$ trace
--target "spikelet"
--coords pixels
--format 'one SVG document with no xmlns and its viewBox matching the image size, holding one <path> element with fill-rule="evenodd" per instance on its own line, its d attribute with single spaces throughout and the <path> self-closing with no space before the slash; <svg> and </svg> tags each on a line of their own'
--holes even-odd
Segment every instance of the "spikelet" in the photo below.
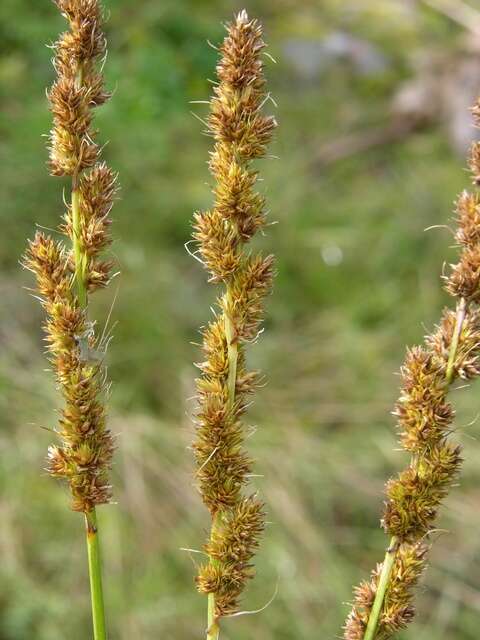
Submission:
<svg viewBox="0 0 480 640">
<path fill-rule="evenodd" d="M 71 492 L 73 510 L 89 514 L 97 504 L 108 503 L 112 497 L 108 474 L 114 448 L 113 438 L 106 425 L 105 396 L 106 386 L 102 347 L 94 333 L 94 323 L 88 319 L 87 306 L 88 294 L 107 285 L 111 277 L 112 263 L 101 256 L 110 243 L 110 212 L 116 193 L 116 175 L 99 159 L 100 149 L 95 141 L 96 133 L 93 127 L 94 108 L 108 100 L 99 68 L 107 50 L 102 28 L 101 9 L 98 0 L 54 0 L 69 24 L 69 30 L 61 35 L 55 46 L 54 66 L 58 76 L 48 94 L 53 120 L 49 143 L 50 171 L 53 176 L 72 176 L 72 203 L 66 207 L 64 219 L 57 230 L 71 241 L 65 244 L 39 231 L 29 245 L 22 264 L 36 275 L 38 294 L 46 314 L 45 330 L 48 356 L 52 364 L 64 403 L 59 422 L 60 445 L 51 445 L 48 454 L 48 471 L 52 476 L 68 480 Z"/>
<path fill-rule="evenodd" d="M 252 255 L 245 245 L 266 223 L 265 198 L 255 190 L 258 175 L 251 162 L 264 156 L 276 124 L 275 119 L 261 113 L 266 97 L 261 55 L 264 46 L 260 24 L 242 11 L 227 28 L 228 34 L 220 48 L 221 58 L 217 67 L 218 83 L 214 89 L 207 126 L 215 142 L 209 165 L 214 181 L 214 204 L 211 210 L 194 213 L 194 238 L 198 244 L 198 251 L 213 283 L 223 283 L 225 289 L 217 301 L 218 308 L 213 319 L 203 332 L 203 360 L 198 366 L 202 375 L 197 381 L 199 408 L 196 419 L 196 437 L 193 447 L 198 468 L 197 477 L 200 493 L 212 516 L 212 534 L 204 549 L 211 560 L 201 568 L 197 580 L 197 588 L 214 600 L 214 617 L 208 622 L 214 627 L 219 618 L 237 611 L 241 593 L 247 580 L 253 576 L 252 558 L 264 527 L 263 505 L 255 495 L 243 495 L 253 462 L 242 447 L 245 436 L 241 420 L 258 379 L 258 373 L 246 370 L 244 345 L 258 336 L 263 316 L 263 301 L 271 290 L 274 267 L 273 256 Z"/>
<path fill-rule="evenodd" d="M 395 633 L 408 625 L 413 618 L 415 613 L 412 590 L 417 584 L 425 568 L 425 559 L 429 547 L 421 541 L 413 544 L 403 544 L 398 549 L 390 583 L 385 596 L 383 616 L 377 630 L 376 638 L 383 639 L 390 637 Z M 370 580 L 362 582 L 355 590 L 355 606 L 350 613 L 345 625 L 345 637 L 352 638 L 363 638 L 370 611 L 375 598 L 378 581 L 383 567 L 380 563 L 373 572 Z"/>
<path fill-rule="evenodd" d="M 456 313 L 445 308 L 440 322 L 433 333 L 425 338 L 424 346 L 409 349 L 401 372 L 402 388 L 393 414 L 397 417 L 401 446 L 412 455 L 409 466 L 385 484 L 387 497 L 381 525 L 392 538 L 393 545 L 387 551 L 385 561 L 373 574 L 370 582 L 361 584 L 355 591 L 354 605 L 346 623 L 344 636 L 346 640 L 387 639 L 413 619 L 412 590 L 426 565 L 428 535 L 433 529 L 438 510 L 459 472 L 462 460 L 460 447 L 449 442 L 455 412 L 446 397 L 452 382 L 458 379 L 470 380 L 480 375 L 480 309 L 476 306 L 480 301 L 480 199 L 478 194 L 465 191 L 460 195 L 456 204 L 456 241 L 460 249 L 459 262 L 450 266 L 450 272 L 444 277 L 446 290 L 457 299 Z M 476 142 L 471 146 L 470 165 L 474 185 L 480 186 L 480 144 Z M 367 627 L 375 599 L 383 604 L 379 617 Z M 480 102 L 473 109 L 476 126 L 480 126 Z M 380 588 L 382 575 L 386 582 L 386 592 Z"/>
</svg>

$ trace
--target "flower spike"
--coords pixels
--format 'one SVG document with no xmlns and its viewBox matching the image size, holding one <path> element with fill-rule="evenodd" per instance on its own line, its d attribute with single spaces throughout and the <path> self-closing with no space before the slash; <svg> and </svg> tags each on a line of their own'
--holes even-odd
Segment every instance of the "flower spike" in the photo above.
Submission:
<svg viewBox="0 0 480 640">
<path fill-rule="evenodd" d="M 262 112 L 266 95 L 261 54 L 265 46 L 260 24 L 241 11 L 227 28 L 227 35 L 220 49 L 220 60 L 217 66 L 218 84 L 211 99 L 208 126 L 215 142 L 208 166 L 214 178 L 214 206 L 209 210 L 195 213 L 193 237 L 198 244 L 199 254 L 212 282 L 222 284 L 223 290 L 218 299 L 215 317 L 203 332 L 203 361 L 198 366 L 202 375 L 197 381 L 199 407 L 196 419 L 196 438 L 193 445 L 197 466 L 197 482 L 203 500 L 212 515 L 211 537 L 204 548 L 210 560 L 200 568 L 196 583 L 199 591 L 209 595 L 208 638 L 217 639 L 219 618 L 236 613 L 245 584 L 254 574 L 252 560 L 264 528 L 263 505 L 256 495 L 244 493 L 253 462 L 243 449 L 244 433 L 242 418 L 257 382 L 257 372 L 247 371 L 244 346 L 258 335 L 263 318 L 264 299 L 271 291 L 274 269 L 274 256 L 254 254 L 247 248 L 247 243 L 266 223 L 265 197 L 256 190 L 258 172 L 252 165 L 253 161 L 263 157 L 276 125 L 275 118 Z"/>
<path fill-rule="evenodd" d="M 89 296 L 98 289 L 106 287 L 111 279 L 112 261 L 104 258 L 104 252 L 111 245 L 110 226 L 110 213 L 117 191 L 117 175 L 100 159 L 101 147 L 96 143 L 97 132 L 93 125 L 95 109 L 109 99 L 110 94 L 104 90 L 101 66 L 106 54 L 106 42 L 102 29 L 102 10 L 99 0 L 53 0 L 70 26 L 55 44 L 54 66 L 57 76 L 48 94 L 53 120 L 49 141 L 49 166 L 51 175 L 71 177 L 71 201 L 58 228 L 68 241 L 58 241 L 40 231 L 29 244 L 22 264 L 35 274 L 39 297 L 46 314 L 45 331 L 48 357 L 52 364 L 63 401 L 58 428 L 60 442 L 49 447 L 47 462 L 50 475 L 67 481 L 70 489 L 72 510 L 85 513 L 95 640 L 104 640 L 106 636 L 99 554 L 98 533 L 95 506 L 111 502 L 112 491 L 108 475 L 115 446 L 113 437 L 107 426 L 105 400 L 108 390 L 104 365 L 106 345 L 95 334 L 95 324 L 89 317 Z"/>
<path fill-rule="evenodd" d="M 384 561 L 373 573 L 370 581 L 362 583 L 354 592 L 354 603 L 344 628 L 344 640 L 386 640 L 408 624 L 414 616 L 413 590 L 426 566 L 430 534 L 434 527 L 438 509 L 458 476 L 462 460 L 460 447 L 450 442 L 450 435 L 453 429 L 454 410 L 447 398 L 452 383 L 458 379 L 470 380 L 480 375 L 480 233 L 480 201 L 478 193 L 465 191 L 459 196 L 456 206 L 456 241 L 460 251 L 459 261 L 450 267 L 450 273 L 444 277 L 445 289 L 457 300 L 455 312 L 445 308 L 440 322 L 433 333 L 425 338 L 425 344 L 408 350 L 401 372 L 402 387 L 394 412 L 397 419 L 401 446 L 411 456 L 409 466 L 386 483 L 386 500 L 381 524 L 391 539 Z M 471 146 L 470 163 L 473 184 L 480 187 L 480 143 L 476 142 Z M 480 102 L 472 109 L 476 127 L 480 126 Z"/>
</svg>

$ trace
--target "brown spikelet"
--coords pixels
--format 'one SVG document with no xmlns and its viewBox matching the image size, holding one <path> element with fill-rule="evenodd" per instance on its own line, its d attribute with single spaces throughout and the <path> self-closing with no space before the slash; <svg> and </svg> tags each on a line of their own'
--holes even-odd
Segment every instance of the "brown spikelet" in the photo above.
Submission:
<svg viewBox="0 0 480 640">
<path fill-rule="evenodd" d="M 446 290 L 457 299 L 456 311 L 444 310 L 441 320 L 433 333 L 425 338 L 425 346 L 408 349 L 405 362 L 401 370 L 401 392 L 393 414 L 398 418 L 401 445 L 411 456 L 410 465 L 386 483 L 387 498 L 381 523 L 386 532 L 392 537 L 392 546 L 387 552 L 385 562 L 374 574 L 370 583 L 362 583 L 355 591 L 355 602 L 346 623 L 344 637 L 348 640 L 363 640 L 374 602 L 379 601 L 383 606 L 379 619 L 372 618 L 369 637 L 382 640 L 390 637 L 410 622 L 414 614 L 411 591 L 421 574 L 426 561 L 426 551 L 423 545 L 434 525 L 438 509 L 458 475 L 462 461 L 460 447 L 449 442 L 455 412 L 446 398 L 452 382 L 459 378 L 469 380 L 480 375 L 480 309 L 476 306 L 480 301 L 480 223 L 479 196 L 465 191 L 460 195 L 456 204 L 456 229 L 455 238 L 460 250 L 459 262 L 450 266 L 450 272 L 444 277 Z M 480 143 L 473 143 L 470 155 L 470 164 L 474 184 L 480 185 Z M 386 592 L 378 588 L 381 571 L 385 571 Z M 478 102 L 473 111 L 476 124 L 480 124 L 480 107 Z M 393 564 L 386 562 L 393 557 Z"/>
<path fill-rule="evenodd" d="M 274 259 L 271 255 L 265 258 L 260 254 L 254 257 L 246 258 L 242 266 L 232 278 L 230 292 L 230 297 L 219 300 L 219 304 L 225 315 L 231 318 L 236 330 L 236 339 L 248 341 L 256 337 L 260 325 L 263 319 L 263 299 L 270 291 L 272 286 Z"/>
<path fill-rule="evenodd" d="M 433 444 L 419 456 L 417 464 L 402 471 L 396 479 L 389 480 L 386 489 L 388 499 L 386 503 L 382 523 L 386 532 L 403 540 L 416 540 L 428 533 L 432 526 L 436 516 L 438 507 L 447 494 L 450 487 L 457 475 L 462 461 L 460 454 L 460 448 L 443 443 Z"/>
<path fill-rule="evenodd" d="M 259 540 L 264 528 L 264 519 L 263 504 L 257 500 L 255 496 L 249 496 L 238 501 L 231 510 L 226 511 L 219 526 L 213 531 L 210 540 L 204 547 L 212 562 L 202 567 L 197 578 L 197 586 L 202 593 L 215 593 L 217 608 L 225 615 L 233 614 L 238 610 L 239 598 L 242 592 L 246 581 L 254 576 L 254 570 L 250 562 L 259 546 Z"/>
<path fill-rule="evenodd" d="M 56 302 L 70 298 L 71 274 L 68 263 L 68 254 L 63 244 L 55 241 L 50 237 L 41 232 L 37 232 L 33 241 L 29 241 L 28 248 L 23 262 L 24 266 L 36 276 L 37 282 L 37 289 L 42 299 L 42 304 L 47 308 Z"/>
<path fill-rule="evenodd" d="M 109 97 L 103 88 L 103 79 L 96 66 L 106 51 L 106 42 L 101 27 L 102 17 L 98 0 L 74 0 L 70 1 L 56 0 L 56 4 L 69 23 L 70 30 L 62 34 L 55 46 L 54 65 L 58 76 L 48 94 L 53 116 L 53 127 L 50 137 L 50 167 L 52 175 L 74 175 L 85 169 L 94 165 L 99 155 L 99 150 L 94 140 L 96 132 L 92 127 L 93 114 L 92 108 L 103 103 Z"/>
<path fill-rule="evenodd" d="M 407 626 L 414 617 L 415 611 L 413 603 L 414 589 L 425 569 L 425 562 L 429 547 L 421 541 L 413 544 L 403 544 L 398 548 L 389 586 L 385 596 L 384 607 L 377 629 L 376 639 L 386 639 Z M 373 572 L 369 581 L 364 581 L 354 589 L 354 603 L 344 628 L 344 639 L 349 640 L 363 640 L 370 611 L 374 601 L 383 564 L 379 564 Z"/>
<path fill-rule="evenodd" d="M 227 279 L 238 270 L 242 259 L 242 253 L 240 240 L 236 231 L 233 227 L 226 227 L 224 219 L 218 210 L 214 210 L 194 214 L 194 232 L 193 237 L 199 244 L 199 250 L 205 266 L 211 273 L 211 281 L 218 282 Z"/>
<path fill-rule="evenodd" d="M 455 236 L 458 245 L 473 246 L 479 242 L 480 238 L 480 200 L 477 193 L 471 193 L 464 191 L 459 197 L 456 204 L 457 220 L 458 225 Z"/>
<path fill-rule="evenodd" d="M 245 344 L 257 337 L 263 317 L 263 301 L 271 290 L 274 268 L 273 257 L 250 253 L 244 246 L 266 222 L 265 197 L 256 191 L 258 172 L 252 165 L 253 161 L 264 156 L 276 124 L 274 118 L 263 114 L 262 109 L 266 97 L 261 54 L 264 47 L 261 25 L 242 11 L 227 28 L 227 36 L 220 48 L 220 60 L 217 67 L 218 84 L 214 89 L 208 121 L 209 130 L 215 141 L 209 164 L 214 180 L 212 209 L 194 214 L 194 238 L 198 244 L 198 253 L 213 282 L 223 284 L 223 291 L 219 297 L 217 314 L 203 332 L 203 362 L 197 363 L 202 375 L 197 381 L 199 407 L 196 418 L 196 438 L 193 445 L 197 466 L 197 482 L 202 497 L 212 516 L 212 533 L 205 549 L 210 561 L 201 568 L 197 581 L 198 590 L 214 598 L 214 618 L 209 621 L 213 631 L 219 618 L 237 611 L 241 593 L 248 579 L 254 575 L 251 561 L 264 525 L 263 505 L 253 496 L 243 495 L 253 462 L 243 449 L 244 435 L 242 416 L 258 380 L 258 373 L 246 370 Z"/>
<path fill-rule="evenodd" d="M 433 444 L 445 438 L 451 425 L 454 416 L 452 406 L 446 401 L 447 389 L 445 382 L 445 369 L 442 365 L 441 360 L 437 358 L 429 351 L 421 347 L 415 347 L 407 351 L 406 360 L 401 370 L 402 380 L 402 386 L 401 393 L 394 412 L 398 419 L 398 423 L 401 431 L 401 444 L 407 450 L 413 452 L 421 452 Z"/>
<path fill-rule="evenodd" d="M 97 132 L 92 128 L 93 109 L 107 99 L 99 66 L 106 50 L 100 5 L 97 0 L 54 0 L 57 6 L 69 23 L 69 30 L 61 35 L 55 46 L 54 66 L 58 76 L 48 94 L 53 120 L 49 146 L 51 174 L 72 176 L 72 199 L 58 230 L 68 238 L 68 243 L 57 241 L 42 233 L 38 233 L 28 247 L 22 264 L 35 274 L 38 294 L 46 313 L 45 338 L 48 353 L 64 403 L 60 413 L 58 433 L 62 444 L 50 446 L 48 453 L 48 471 L 52 476 L 66 479 L 70 486 L 73 510 L 88 514 L 99 504 L 108 503 L 112 496 L 108 477 L 114 446 L 113 438 L 106 425 L 105 397 L 107 389 L 103 364 L 105 346 L 95 337 L 94 324 L 88 317 L 88 293 L 108 284 L 113 263 L 101 256 L 111 242 L 109 214 L 116 194 L 116 175 L 102 162 L 97 162 L 100 150 L 93 140 Z"/>
<path fill-rule="evenodd" d="M 470 380 L 480 375 L 480 310 L 472 307 L 466 315 L 463 322 L 452 370 L 452 379 Z M 426 338 L 427 345 L 434 355 L 436 360 L 442 368 L 443 375 L 446 375 L 446 365 L 451 347 L 452 338 L 456 322 L 456 313 L 446 308 L 442 316 L 441 322 L 434 333 Z"/>
<path fill-rule="evenodd" d="M 451 266 L 451 272 L 448 278 L 446 286 L 447 291 L 453 296 L 462 297 L 469 301 L 477 303 L 480 301 L 480 246 L 475 245 L 465 247 L 458 263 Z"/>
</svg>

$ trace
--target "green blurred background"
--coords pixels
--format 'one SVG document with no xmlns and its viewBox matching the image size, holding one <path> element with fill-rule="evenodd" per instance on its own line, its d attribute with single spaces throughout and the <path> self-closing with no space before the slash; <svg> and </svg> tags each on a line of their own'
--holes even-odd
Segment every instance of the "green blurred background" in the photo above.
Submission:
<svg viewBox="0 0 480 640">
<path fill-rule="evenodd" d="M 250 364 L 266 372 L 269 384 L 259 391 L 249 419 L 259 428 L 249 443 L 260 477 L 255 482 L 267 504 L 270 524 L 258 559 L 258 575 L 245 594 L 243 607 L 250 610 L 264 606 L 279 585 L 277 596 L 263 613 L 225 621 L 223 638 L 266 640 L 336 638 L 349 608 L 351 589 L 382 558 L 386 539 L 378 525 L 384 480 L 407 462 L 396 443 L 391 415 L 405 345 L 420 341 L 448 302 L 439 278 L 444 263 L 455 259 L 449 225 L 454 197 L 469 182 L 464 153 L 474 134 L 467 109 L 480 85 L 480 5 L 444 0 L 316 0 L 253 0 L 244 3 L 250 13 L 262 19 L 274 64 L 265 61 L 280 127 L 271 153 L 279 158 L 261 164 L 273 222 L 261 244 L 278 256 L 278 274 L 274 294 L 269 301 L 265 335 L 250 351 Z M 199 327 L 207 321 L 215 294 L 200 266 L 184 250 L 194 209 L 208 207 L 211 199 L 206 161 L 210 142 L 190 110 L 203 117 L 205 107 L 188 103 L 209 98 L 217 53 L 206 44 L 223 38 L 222 23 L 244 6 L 227 0 L 109 0 L 107 82 L 116 94 L 96 117 L 108 162 L 121 174 L 122 196 L 115 208 L 114 251 L 122 272 L 113 316 L 118 322 L 109 354 L 109 373 L 114 382 L 110 415 L 119 444 L 113 475 L 117 504 L 100 509 L 110 636 L 113 640 L 203 638 L 206 602 L 193 588 L 194 560 L 179 547 L 199 549 L 206 537 L 209 519 L 193 487 L 191 412 Z M 65 25 L 49 0 L 2 0 L 0 7 L 0 268 L 0 640 L 80 640 L 91 636 L 82 518 L 68 510 L 68 493 L 42 471 L 59 401 L 42 352 L 41 311 L 23 289 L 32 282 L 17 262 L 36 225 L 55 226 L 62 212 L 62 190 L 68 182 L 47 176 L 45 138 L 51 124 L 44 92 L 54 77 L 48 47 Z M 458 436 L 465 448 L 465 471 L 443 510 L 429 571 L 418 594 L 418 619 L 405 636 L 418 640 L 478 638 L 480 612 L 480 452 L 478 438 L 479 387 L 456 392 Z M 95 301 L 95 317 L 105 320 L 117 284 Z"/>
</svg>

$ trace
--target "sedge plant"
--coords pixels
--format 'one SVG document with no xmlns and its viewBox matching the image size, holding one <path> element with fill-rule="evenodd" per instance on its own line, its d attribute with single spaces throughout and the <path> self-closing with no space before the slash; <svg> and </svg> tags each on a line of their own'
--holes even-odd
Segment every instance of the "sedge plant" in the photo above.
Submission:
<svg viewBox="0 0 480 640">
<path fill-rule="evenodd" d="M 471 148 L 469 164 L 475 190 L 471 192 L 465 191 L 457 199 L 455 241 L 460 250 L 459 260 L 443 276 L 446 290 L 456 301 L 456 309 L 445 309 L 439 324 L 431 335 L 426 336 L 424 344 L 408 350 L 401 372 L 401 392 L 393 414 L 397 417 L 401 447 L 410 457 L 408 466 L 395 477 L 387 481 L 385 506 L 381 523 L 389 539 L 384 561 L 373 572 L 370 580 L 362 582 L 355 590 L 353 607 L 346 621 L 344 636 L 345 640 L 385 640 L 407 625 L 414 616 L 413 591 L 425 568 L 438 509 L 458 475 L 462 460 L 460 447 L 451 441 L 454 410 L 447 397 L 452 385 L 459 380 L 470 380 L 480 375 L 480 193 L 480 143 L 474 142 Z M 480 126 L 480 100 L 472 110 L 476 126 Z"/>
<path fill-rule="evenodd" d="M 49 139 L 50 175 L 69 178 L 69 201 L 57 232 L 67 240 L 58 239 L 39 231 L 29 245 L 23 261 L 25 267 L 35 274 L 37 295 L 46 314 L 44 327 L 48 354 L 63 401 L 57 430 L 60 442 L 51 446 L 48 452 L 48 471 L 53 477 L 67 480 L 70 489 L 72 510 L 83 514 L 85 519 L 94 634 L 95 640 L 105 640 L 106 630 L 96 507 L 111 501 L 111 488 L 108 475 L 114 449 L 114 440 L 107 426 L 105 401 L 108 390 L 104 360 L 106 348 L 105 330 L 100 337 L 89 312 L 89 298 L 94 291 L 106 287 L 112 278 L 112 262 L 102 256 L 110 243 L 110 213 L 117 189 L 115 173 L 100 159 L 102 149 L 95 140 L 97 133 L 93 125 L 94 110 L 111 97 L 105 90 L 101 69 L 106 53 L 106 42 L 102 29 L 102 9 L 98 0 L 55 0 L 56 5 L 68 22 L 69 28 L 54 45 L 56 78 L 48 94 L 54 124 Z"/>
<path fill-rule="evenodd" d="M 240 597 L 246 583 L 254 574 L 252 560 L 264 528 L 264 507 L 256 494 L 245 490 L 252 468 L 252 461 L 243 448 L 246 432 L 242 419 L 259 379 L 259 372 L 246 370 L 245 346 L 258 338 L 263 315 L 263 301 L 271 290 L 274 266 L 273 256 L 252 252 L 247 244 L 266 224 L 266 205 L 264 196 L 256 190 L 259 175 L 252 162 L 266 155 L 266 148 L 276 126 L 275 117 L 263 114 L 262 109 L 267 100 L 262 58 L 264 46 L 261 25 L 242 11 L 227 28 L 227 35 L 219 49 L 220 57 L 208 121 L 208 133 L 215 139 L 208 166 L 214 179 L 212 208 L 195 214 L 193 236 L 198 245 L 197 256 L 209 273 L 211 282 L 221 287 L 214 316 L 203 332 L 203 360 L 198 366 L 202 375 L 197 381 L 198 411 L 196 415 L 196 436 L 193 446 L 197 467 L 196 475 L 201 496 L 211 515 L 211 533 L 204 550 L 209 560 L 198 569 L 197 589 L 208 596 L 207 639 L 218 639 L 220 618 L 238 613 Z"/>
</svg>

